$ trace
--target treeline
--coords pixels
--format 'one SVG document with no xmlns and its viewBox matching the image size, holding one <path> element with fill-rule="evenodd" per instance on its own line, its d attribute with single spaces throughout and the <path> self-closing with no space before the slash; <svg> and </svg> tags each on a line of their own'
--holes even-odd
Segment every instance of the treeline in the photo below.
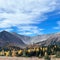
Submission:
<svg viewBox="0 0 60 60">
<path fill-rule="evenodd" d="M 26 57 L 30 57 L 34 56 L 38 57 L 42 57 L 46 55 L 56 55 L 56 57 L 60 57 L 60 46 L 55 45 L 52 45 L 48 46 L 43 46 L 31 47 L 27 48 L 29 47 L 27 47 L 23 49 L 20 49 L 16 48 L 18 49 L 14 48 L 8 48 L 10 49 L 6 48 L 0 48 L 0 56 L 10 56 L 14 57 L 15 56 L 20 57 L 21 56 Z"/>
</svg>

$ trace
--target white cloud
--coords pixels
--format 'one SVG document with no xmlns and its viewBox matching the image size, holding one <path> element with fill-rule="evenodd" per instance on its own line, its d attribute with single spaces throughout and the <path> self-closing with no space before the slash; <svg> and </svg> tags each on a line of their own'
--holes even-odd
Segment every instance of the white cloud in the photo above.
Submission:
<svg viewBox="0 0 60 60">
<path fill-rule="evenodd" d="M 21 26 L 17 29 L 19 30 L 19 34 L 22 34 L 25 35 L 23 34 L 28 35 L 32 35 L 30 34 L 34 35 L 32 34 L 36 35 L 43 34 L 43 32 L 41 32 L 45 29 L 39 28 L 36 26 Z"/>
<path fill-rule="evenodd" d="M 57 27 L 53 27 L 53 29 L 60 29 L 60 27 L 58 25 Z"/>
<path fill-rule="evenodd" d="M 51 11 L 54 11 L 56 9 L 56 7 L 58 4 L 57 4 L 57 0 L 0 0 L 0 18 L 7 18 L 3 20 L 0 19 L 0 28 L 11 28 L 11 27 L 14 27 L 14 26 L 18 28 L 20 28 L 20 26 L 21 24 L 24 24 L 25 26 L 24 26 L 24 28 L 21 28 L 21 30 L 25 30 L 26 29 L 25 25 L 26 26 L 26 23 L 28 25 L 28 29 L 30 31 L 30 28 L 32 28 L 29 26 L 29 24 L 37 24 L 42 22 L 45 21 L 48 18 L 43 14 L 47 12 L 51 12 Z M 38 29 L 35 31 L 35 27 L 34 26 L 32 30 L 36 32 L 41 31 Z M 38 18 L 40 18 L 38 19 Z M 22 27 L 23 27 L 23 26 Z M 32 32 L 33 33 L 33 32 Z"/>
<path fill-rule="evenodd" d="M 53 29 L 60 29 L 60 21 L 57 21 L 57 25 L 59 26 L 53 27 Z"/>
<path fill-rule="evenodd" d="M 7 28 L 3 30 L 10 32 L 8 31 L 13 31 L 13 29 L 11 28 Z"/>
<path fill-rule="evenodd" d="M 4 31 L 8 31 L 9 32 L 14 30 L 11 28 L 4 28 L 2 29 L 1 28 L 0 32 L 3 30 Z"/>
</svg>

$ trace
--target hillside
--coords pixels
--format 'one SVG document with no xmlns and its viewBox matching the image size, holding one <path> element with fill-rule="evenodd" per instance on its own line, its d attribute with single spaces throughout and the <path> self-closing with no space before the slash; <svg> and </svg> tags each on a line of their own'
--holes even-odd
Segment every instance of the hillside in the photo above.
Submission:
<svg viewBox="0 0 60 60">
<path fill-rule="evenodd" d="M 1 33 L 0 31 L 0 47 L 9 46 L 14 46 L 22 48 L 23 48 L 27 45 L 22 41 L 22 36 L 21 38 L 16 35 L 6 31 L 2 31 Z M 23 38 L 24 38 L 24 37 L 23 36 Z"/>
</svg>

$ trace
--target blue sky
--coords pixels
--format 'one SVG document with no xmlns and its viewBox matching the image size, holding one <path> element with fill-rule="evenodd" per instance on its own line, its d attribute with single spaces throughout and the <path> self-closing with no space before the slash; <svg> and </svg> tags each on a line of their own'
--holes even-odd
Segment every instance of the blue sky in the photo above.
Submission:
<svg viewBox="0 0 60 60">
<path fill-rule="evenodd" d="M 0 0 L 0 31 L 6 30 L 7 31 L 11 32 L 15 32 L 22 35 L 32 36 L 44 34 L 49 34 L 53 33 L 60 32 L 60 1 L 58 0 Z"/>
</svg>

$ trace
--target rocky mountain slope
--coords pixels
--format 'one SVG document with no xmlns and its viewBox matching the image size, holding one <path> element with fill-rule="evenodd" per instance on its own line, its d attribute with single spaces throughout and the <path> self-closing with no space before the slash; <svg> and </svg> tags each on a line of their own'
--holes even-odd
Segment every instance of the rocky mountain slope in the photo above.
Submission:
<svg viewBox="0 0 60 60">
<path fill-rule="evenodd" d="M 25 37 L 24 35 L 22 38 L 22 34 L 20 37 L 16 34 L 11 33 L 6 31 L 2 31 L 1 33 L 0 31 L 0 47 L 7 46 L 14 46 L 22 48 L 23 48 L 27 45 L 21 40 L 26 40 L 24 39 Z M 26 39 L 27 39 L 27 38 L 26 37 Z"/>
<path fill-rule="evenodd" d="M 19 47 L 22 48 L 27 47 L 25 46 L 30 45 L 34 43 L 35 44 L 43 45 L 46 46 L 56 44 L 56 45 L 60 45 L 60 33 L 48 34 L 35 36 L 33 37 L 26 36 L 17 34 L 18 33 L 13 33 L 5 31 L 1 31 L 3 32 L 0 32 L 0 47 L 13 46 Z"/>
<path fill-rule="evenodd" d="M 38 42 L 37 44 L 45 46 L 52 45 L 60 45 L 60 33 L 56 33 L 54 34 L 50 34 L 48 39 L 47 39 L 44 41 Z"/>
</svg>

